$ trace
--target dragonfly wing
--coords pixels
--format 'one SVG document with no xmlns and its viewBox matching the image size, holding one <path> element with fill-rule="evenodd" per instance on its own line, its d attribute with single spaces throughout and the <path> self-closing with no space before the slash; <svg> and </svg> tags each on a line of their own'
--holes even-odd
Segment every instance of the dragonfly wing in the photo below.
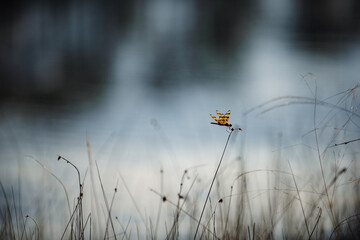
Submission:
<svg viewBox="0 0 360 240">
<path fill-rule="evenodd" d="M 224 119 L 225 123 L 228 123 L 230 114 L 231 112 L 229 109 L 224 116 Z"/>
<path fill-rule="evenodd" d="M 219 123 L 219 119 L 214 116 L 215 115 L 210 114 L 211 117 L 218 123 Z"/>
</svg>

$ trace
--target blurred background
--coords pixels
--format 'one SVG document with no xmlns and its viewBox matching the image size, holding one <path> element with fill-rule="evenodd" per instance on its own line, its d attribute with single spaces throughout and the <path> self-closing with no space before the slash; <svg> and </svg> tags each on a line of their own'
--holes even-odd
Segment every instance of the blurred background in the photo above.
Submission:
<svg viewBox="0 0 360 240">
<path fill-rule="evenodd" d="M 0 178 L 7 191 L 13 186 L 24 201 L 24 208 L 31 212 L 33 203 L 58 184 L 34 159 L 44 164 L 69 186 L 69 190 L 76 187 L 76 174 L 66 163 L 57 161 L 57 155 L 64 156 L 78 166 L 84 176 L 89 165 L 86 140 L 90 142 L 92 162 L 97 161 L 106 186 L 112 189 L 119 180 L 119 171 L 129 181 L 129 185 L 146 195 L 142 200 L 158 198 L 147 190 L 159 186 L 159 170 L 164 169 L 166 182 L 164 192 L 176 191 L 183 171 L 194 166 L 204 166 L 204 171 L 212 175 L 228 135 L 223 127 L 211 125 L 210 113 L 232 111 L 229 122 L 243 128 L 243 132 L 233 134 L 231 155 L 227 158 L 237 161 L 245 160 L 248 168 L 266 167 L 276 148 L 315 140 L 313 136 L 305 135 L 314 129 L 313 117 L 314 104 L 298 104 L 263 113 L 247 111 L 260 104 L 281 96 L 300 96 L 324 99 L 354 87 L 359 81 L 360 51 L 360 2 L 355 0 L 305 1 L 266 0 L 218 1 L 189 0 L 179 1 L 164 0 L 98 1 L 64 0 L 60 1 L 16 1 L 2 7 L 0 17 Z M 347 137 L 358 137 L 358 131 L 349 131 Z M 342 117 L 335 120 L 341 125 Z M 124 202 L 129 200 L 124 193 Z"/>
</svg>

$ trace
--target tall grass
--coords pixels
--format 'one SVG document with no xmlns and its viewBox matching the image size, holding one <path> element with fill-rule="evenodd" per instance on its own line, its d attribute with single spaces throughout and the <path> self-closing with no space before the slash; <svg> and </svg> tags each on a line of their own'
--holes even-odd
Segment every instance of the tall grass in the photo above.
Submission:
<svg viewBox="0 0 360 240">
<path fill-rule="evenodd" d="M 50 227 L 38 216 L 31 216 L 23 212 L 23 208 L 13 189 L 0 183 L 1 193 L 0 218 L 0 239 L 136 239 L 360 239 L 360 182 L 358 153 L 356 149 L 359 143 L 359 137 L 348 139 L 347 128 L 360 130 L 357 93 L 359 85 L 325 99 L 319 99 L 315 90 L 312 98 L 292 96 L 280 97 L 269 101 L 250 110 L 246 114 L 257 112 L 261 115 L 285 106 L 311 104 L 313 111 L 312 129 L 306 136 L 309 140 L 298 145 L 284 147 L 280 140 L 276 150 L 277 154 L 270 167 L 252 168 L 245 155 L 246 145 L 242 145 L 239 151 L 240 161 L 225 157 L 229 150 L 238 146 L 230 144 L 233 130 L 229 132 L 222 150 L 223 142 L 219 142 L 219 153 L 222 153 L 214 172 L 208 174 L 209 180 L 202 181 L 197 167 L 184 170 L 178 185 L 170 187 L 176 189 L 176 195 L 167 195 L 164 184 L 167 179 L 162 168 L 159 177 L 159 188 L 153 187 L 147 192 L 142 194 L 143 198 L 159 197 L 153 216 L 148 214 L 139 203 L 139 199 L 133 195 L 134 190 L 129 184 L 129 180 L 118 169 L 118 175 L 114 179 L 115 188 L 110 190 L 104 185 L 101 167 L 92 161 L 90 144 L 87 142 L 89 165 L 87 169 L 80 169 L 72 160 L 59 156 L 59 168 L 65 168 L 68 163 L 74 171 L 72 175 L 76 177 L 77 190 L 75 195 L 69 194 L 68 188 L 56 174 L 41 162 L 34 159 L 45 171 L 61 185 L 66 201 L 62 210 L 69 213 L 66 220 L 60 227 L 62 234 L 58 236 L 47 236 L 44 229 Z M 121 212 L 114 210 L 114 205 L 121 205 L 125 197 L 129 197 L 136 210 L 132 217 L 123 217 Z M 301 148 L 303 154 L 297 157 L 304 161 L 290 158 L 288 152 L 295 152 L 295 148 Z M 319 108 L 327 109 L 324 115 L 319 113 Z M 119 190 L 121 181 L 123 191 Z M 89 184 L 87 189 L 84 184 Z M 90 202 L 90 207 L 85 206 Z"/>
</svg>

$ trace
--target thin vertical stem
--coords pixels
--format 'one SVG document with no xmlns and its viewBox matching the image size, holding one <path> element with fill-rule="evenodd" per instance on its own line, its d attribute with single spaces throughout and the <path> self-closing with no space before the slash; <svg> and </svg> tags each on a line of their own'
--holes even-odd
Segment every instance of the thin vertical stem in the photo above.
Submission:
<svg viewBox="0 0 360 240">
<path fill-rule="evenodd" d="M 331 218 L 333 226 L 334 227 L 336 226 L 335 219 L 332 208 L 332 203 L 329 197 L 328 189 L 327 186 L 325 178 L 324 173 L 322 162 L 322 159 L 320 153 L 319 144 L 318 139 L 316 122 L 317 98 L 317 84 L 315 87 L 315 95 L 314 114 L 314 130 L 316 145 L 317 151 L 320 167 L 322 178 L 327 198 L 331 216 Z"/>
<path fill-rule="evenodd" d="M 308 225 L 307 220 L 305 214 L 304 208 L 302 202 L 300 194 L 294 174 L 291 166 L 290 161 L 288 161 L 289 168 L 290 168 L 293 180 L 295 185 L 299 200 L 301 206 L 302 212 L 304 219 L 305 224 L 309 239 L 311 238 L 311 236 Z"/>
<path fill-rule="evenodd" d="M 223 159 L 228 143 L 232 133 L 234 129 L 231 129 L 231 130 L 227 139 L 223 152 L 216 170 L 209 190 L 204 204 L 203 207 L 198 223 L 197 227 L 195 232 L 194 239 L 195 240 L 199 229 L 200 223 L 201 225 L 201 220 L 204 213 L 205 208 L 214 183 L 219 169 Z"/>
</svg>

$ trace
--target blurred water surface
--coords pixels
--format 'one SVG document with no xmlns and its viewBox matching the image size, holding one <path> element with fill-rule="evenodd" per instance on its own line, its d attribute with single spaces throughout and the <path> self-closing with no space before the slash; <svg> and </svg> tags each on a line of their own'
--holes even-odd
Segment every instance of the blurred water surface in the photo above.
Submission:
<svg viewBox="0 0 360 240">
<path fill-rule="evenodd" d="M 225 129 L 211 125 L 209 113 L 231 111 L 230 122 L 241 126 L 244 131 L 235 136 L 231 158 L 243 157 L 249 166 L 264 166 L 275 148 L 302 142 L 302 136 L 313 129 L 313 105 L 293 105 L 258 115 L 256 111 L 244 116 L 246 111 L 259 104 L 280 96 L 304 96 L 314 98 L 315 88 L 317 98 L 323 99 L 355 86 L 359 80 L 360 52 L 359 3 L 355 0 L 314 3 L 310 1 L 215 1 L 175 1 L 154 0 L 150 1 L 120 1 L 111 3 L 94 1 L 22 1 L 1 9 L 0 41 L 0 150 L 0 179 L 7 188 L 20 182 L 27 188 L 38 192 L 41 186 L 25 186 L 30 182 L 42 181 L 47 175 L 33 158 L 45 164 L 67 183 L 71 184 L 73 173 L 66 164 L 56 161 L 58 154 L 71 159 L 85 173 L 89 164 L 86 149 L 86 138 L 90 142 L 93 160 L 97 161 L 104 175 L 104 181 L 113 186 L 119 178 L 116 172 L 121 171 L 133 185 L 146 188 L 158 186 L 158 172 L 162 167 L 175 172 L 173 181 L 178 183 L 183 170 L 190 167 L 205 164 L 211 175 L 227 136 Z M 32 191 L 24 190 L 24 196 Z"/>
</svg>

